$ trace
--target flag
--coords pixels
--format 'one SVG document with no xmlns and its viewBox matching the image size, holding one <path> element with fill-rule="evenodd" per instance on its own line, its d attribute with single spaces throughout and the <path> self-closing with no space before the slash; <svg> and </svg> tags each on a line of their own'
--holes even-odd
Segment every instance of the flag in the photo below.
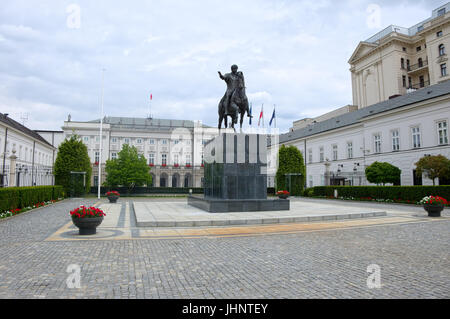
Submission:
<svg viewBox="0 0 450 319">
<path fill-rule="evenodd" d="M 260 113 L 259 121 L 258 122 L 258 126 L 260 126 L 261 119 L 263 118 L 263 105 Z"/>
<path fill-rule="evenodd" d="M 150 94 L 150 100 L 152 100 L 152 94 Z"/>
<path fill-rule="evenodd" d="M 273 114 L 269 124 L 271 127 L 273 120 L 274 120 L 276 115 L 275 114 L 275 107 L 273 113 Z"/>
<path fill-rule="evenodd" d="M 251 114 L 252 116 L 252 104 L 250 104 L 250 112 L 249 125 L 252 125 L 252 119 Z"/>
</svg>

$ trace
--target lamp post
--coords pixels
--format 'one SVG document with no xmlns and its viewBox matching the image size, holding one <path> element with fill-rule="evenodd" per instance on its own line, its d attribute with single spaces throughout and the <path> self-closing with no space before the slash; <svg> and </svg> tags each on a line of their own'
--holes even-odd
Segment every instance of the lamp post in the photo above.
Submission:
<svg viewBox="0 0 450 319">
<path fill-rule="evenodd" d="M 99 157 L 98 174 L 98 199 L 100 199 L 101 191 L 101 172 L 102 154 L 103 142 L 102 138 L 103 124 L 103 115 L 104 111 L 103 107 L 104 101 L 104 76 L 105 70 L 103 67 L 102 72 L 102 79 L 101 100 L 101 104 L 100 125 L 100 149 L 99 153 L 100 159 Z"/>
</svg>

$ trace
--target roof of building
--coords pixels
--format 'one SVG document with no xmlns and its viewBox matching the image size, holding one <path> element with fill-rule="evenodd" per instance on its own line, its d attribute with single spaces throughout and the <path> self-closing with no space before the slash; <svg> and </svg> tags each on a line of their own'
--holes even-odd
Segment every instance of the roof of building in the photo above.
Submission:
<svg viewBox="0 0 450 319">
<path fill-rule="evenodd" d="M 315 123 L 304 128 L 283 134 L 280 135 L 279 143 L 284 143 L 290 141 L 307 137 L 321 133 L 348 126 L 361 122 L 364 118 L 417 103 L 438 97 L 450 94 L 450 80 L 442 83 L 430 86 L 405 95 L 369 106 L 361 109 L 338 116 L 325 121 Z"/>
<path fill-rule="evenodd" d="M 446 12 L 450 11 L 450 2 L 449 2 L 437 8 L 432 11 L 432 16 L 420 22 L 409 28 L 401 27 L 402 26 L 391 25 L 384 29 L 379 32 L 368 39 L 365 42 L 373 43 L 378 41 L 390 33 L 394 32 L 410 36 L 414 36 L 415 35 L 422 30 L 424 24 L 440 16 L 442 12 L 446 13 Z"/>
<path fill-rule="evenodd" d="M 166 119 L 144 118 L 115 117 L 105 117 L 103 121 L 104 124 L 109 124 L 114 127 L 125 127 L 137 129 L 141 128 L 141 129 L 154 127 L 161 128 L 178 128 L 182 127 L 187 128 L 194 128 L 196 122 L 188 120 L 176 120 Z M 87 123 L 99 123 L 100 121 L 98 118 L 97 120 L 90 121 Z M 202 123 L 202 127 L 210 127 L 205 125 L 204 125 Z"/>
<path fill-rule="evenodd" d="M 40 135 L 36 132 L 28 128 L 16 121 L 9 117 L 8 118 L 8 114 L 6 114 L 0 113 L 0 122 L 4 123 L 9 126 L 41 142 L 52 147 L 54 147 L 49 143 Z"/>
</svg>

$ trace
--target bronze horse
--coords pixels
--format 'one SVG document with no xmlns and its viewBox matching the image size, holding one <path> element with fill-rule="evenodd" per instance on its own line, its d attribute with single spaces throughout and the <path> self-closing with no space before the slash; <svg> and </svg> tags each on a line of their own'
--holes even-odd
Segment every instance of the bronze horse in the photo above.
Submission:
<svg viewBox="0 0 450 319">
<path fill-rule="evenodd" d="M 234 125 L 237 124 L 237 120 L 238 112 L 240 115 L 240 128 L 242 129 L 244 117 L 247 111 L 248 117 L 252 117 L 249 112 L 249 103 L 245 91 L 245 86 L 243 74 L 239 71 L 239 84 L 237 88 L 233 92 L 229 102 L 230 105 L 235 105 L 238 111 L 237 113 L 227 112 L 227 107 L 225 104 L 226 97 L 224 96 L 221 100 L 218 107 L 219 121 L 218 128 L 221 129 L 222 127 L 222 122 L 224 122 L 226 129 L 228 126 L 228 116 L 232 117 L 231 118 L 231 128 L 235 129 Z"/>
</svg>

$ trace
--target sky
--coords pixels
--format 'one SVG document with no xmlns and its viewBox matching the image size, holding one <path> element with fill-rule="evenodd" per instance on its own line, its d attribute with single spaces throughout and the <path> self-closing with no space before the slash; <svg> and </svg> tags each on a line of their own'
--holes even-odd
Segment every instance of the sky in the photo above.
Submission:
<svg viewBox="0 0 450 319">
<path fill-rule="evenodd" d="M 293 121 L 308 117 L 314 117 L 352 103 L 351 77 L 348 61 L 359 43 L 391 24 L 410 27 L 431 16 L 431 11 L 447 2 L 430 0 L 399 1 L 331 0 L 224 0 L 94 1 L 56 1 L 2 0 L 0 11 L 0 112 L 5 113 L 32 129 L 60 130 L 69 113 L 73 121 L 86 121 L 101 118 L 102 72 L 104 68 L 104 116 L 146 117 L 149 111 L 154 118 L 195 120 L 216 127 L 218 104 L 226 89 L 226 84 L 219 77 L 217 72 L 228 73 L 232 64 L 237 64 L 244 74 L 248 97 L 253 107 L 253 113 L 257 118 L 263 104 L 266 127 L 276 104 L 277 125 L 282 133 L 290 129 Z"/>
</svg>

